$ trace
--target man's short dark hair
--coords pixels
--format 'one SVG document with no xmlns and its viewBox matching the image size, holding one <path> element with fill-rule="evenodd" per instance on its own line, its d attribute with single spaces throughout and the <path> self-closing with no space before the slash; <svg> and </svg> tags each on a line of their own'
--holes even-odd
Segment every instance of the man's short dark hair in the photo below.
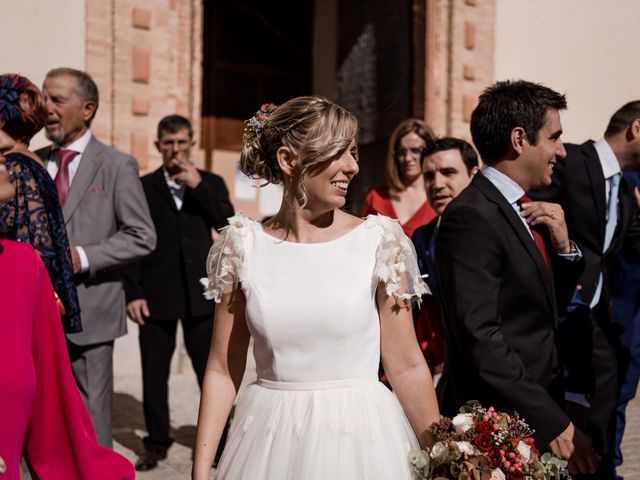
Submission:
<svg viewBox="0 0 640 480">
<path fill-rule="evenodd" d="M 76 93 L 83 102 L 90 101 L 94 103 L 96 108 L 93 115 L 87 124 L 90 125 L 98 109 L 99 103 L 99 93 L 97 85 L 88 73 L 80 70 L 66 67 L 61 67 L 50 70 L 46 75 L 46 78 L 61 76 L 66 75 L 73 76 L 77 81 L 77 86 Z"/>
<path fill-rule="evenodd" d="M 604 135 L 606 138 L 617 134 L 623 131 L 635 120 L 640 118 L 640 100 L 632 101 L 624 105 L 614 113 L 610 120 Z"/>
<path fill-rule="evenodd" d="M 478 156 L 474 148 L 467 142 L 461 139 L 452 137 L 446 137 L 442 138 L 439 138 L 427 145 L 424 151 L 422 159 L 441 151 L 454 150 L 458 150 L 466 167 L 468 175 L 471 175 L 473 169 L 479 166 Z"/>
<path fill-rule="evenodd" d="M 523 128 L 530 144 L 537 145 L 538 135 L 545 121 L 548 109 L 559 110 L 565 110 L 567 105 L 565 96 L 549 88 L 539 84 L 521 80 L 496 82 L 485 90 L 480 96 L 478 105 L 472 113 L 470 129 L 474 143 L 483 161 L 489 165 L 493 165 L 505 157 L 509 153 L 511 132 L 518 127 Z"/>
<path fill-rule="evenodd" d="M 193 139 L 193 131 L 191 123 L 188 119 L 182 116 L 175 114 L 166 116 L 159 121 L 157 128 L 157 139 L 159 140 L 165 131 L 166 132 L 172 134 L 177 133 L 182 130 L 187 129 L 189 133 L 189 137 Z"/>
</svg>

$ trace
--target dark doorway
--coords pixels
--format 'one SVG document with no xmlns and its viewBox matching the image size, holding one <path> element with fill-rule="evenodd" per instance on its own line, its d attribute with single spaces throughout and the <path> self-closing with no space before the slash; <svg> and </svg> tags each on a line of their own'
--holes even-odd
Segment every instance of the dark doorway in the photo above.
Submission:
<svg viewBox="0 0 640 480">
<path fill-rule="evenodd" d="M 249 118 L 262 103 L 272 102 L 278 104 L 292 97 L 310 93 L 311 69 L 311 48 L 313 17 L 313 2 L 297 0 L 212 0 L 204 2 L 203 87 L 202 115 L 241 119 Z"/>
</svg>

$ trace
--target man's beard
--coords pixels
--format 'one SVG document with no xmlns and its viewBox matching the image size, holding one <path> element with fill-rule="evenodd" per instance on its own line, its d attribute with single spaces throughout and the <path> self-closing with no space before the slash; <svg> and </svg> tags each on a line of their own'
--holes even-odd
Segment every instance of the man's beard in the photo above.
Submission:
<svg viewBox="0 0 640 480">
<path fill-rule="evenodd" d="M 45 126 L 45 135 L 47 139 L 59 145 L 64 141 L 66 135 L 64 129 L 60 126 L 59 126 L 56 134 L 51 133 Z"/>
</svg>

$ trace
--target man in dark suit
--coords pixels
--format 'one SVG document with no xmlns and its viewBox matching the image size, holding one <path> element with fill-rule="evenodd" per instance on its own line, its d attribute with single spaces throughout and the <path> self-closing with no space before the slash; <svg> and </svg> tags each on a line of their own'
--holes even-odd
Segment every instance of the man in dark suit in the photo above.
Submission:
<svg viewBox="0 0 640 480">
<path fill-rule="evenodd" d="M 539 448 L 549 447 L 554 454 L 568 460 L 571 471 L 593 472 L 598 460 L 584 435 L 575 428 L 564 411 L 561 368 L 556 345 L 559 299 L 569 299 L 583 266 L 580 250 L 569 238 L 561 206 L 542 202 L 532 202 L 524 195 L 530 190 L 550 184 L 554 166 L 566 153 L 560 138 L 562 132 L 559 111 L 567 107 L 565 97 L 544 86 L 524 81 L 497 82 L 484 91 L 471 118 L 472 137 L 485 165 L 461 194 L 449 203 L 442 217 L 436 244 L 436 264 L 445 324 L 447 350 L 443 376 L 437 388 L 443 415 L 454 415 L 467 400 L 476 399 L 499 410 L 516 411 L 535 429 L 534 437 Z"/>
<path fill-rule="evenodd" d="M 566 355 L 575 357 L 580 352 L 584 352 L 581 357 L 573 359 L 572 363 L 578 366 L 581 372 L 568 371 L 567 399 L 586 408 L 586 412 L 575 415 L 577 419 L 586 415 L 586 428 L 595 450 L 604 458 L 594 479 L 614 479 L 615 411 L 619 384 L 618 369 L 620 349 L 619 326 L 614 323 L 611 313 L 610 274 L 616 255 L 623 250 L 632 259 L 640 259 L 640 229 L 632 189 L 621 175 L 621 170 L 640 169 L 640 100 L 622 106 L 611 118 L 603 139 L 596 142 L 589 141 L 581 145 L 567 145 L 567 159 L 556 169 L 551 186 L 534 194 L 536 198 L 560 203 L 563 208 L 570 234 L 583 248 L 587 265 L 579 281 L 580 289 L 575 297 L 591 308 L 590 324 L 592 336 L 590 348 L 576 350 L 572 344 L 565 346 Z M 573 411 L 582 410 L 576 406 Z"/>
<path fill-rule="evenodd" d="M 620 343 L 621 349 L 620 362 L 620 386 L 618 394 L 616 413 L 615 466 L 620 466 L 623 462 L 621 447 L 626 425 L 626 409 L 630 401 L 635 397 L 640 379 L 640 262 L 631 260 L 623 254 L 619 254 L 612 269 L 611 278 L 611 291 L 612 309 L 616 325 L 620 328 Z M 637 189 L 640 184 L 640 171 L 626 171 L 622 174 L 627 183 Z M 617 475 L 616 480 L 624 480 L 621 476 Z M 636 198 L 640 193 L 636 189 Z"/>
<path fill-rule="evenodd" d="M 57 68 L 47 73 L 43 87 L 48 113 L 48 121 L 45 128 L 46 137 L 54 144 L 37 152 L 43 160 L 57 187 L 69 240 L 82 318 L 83 332 L 66 335 L 74 376 L 92 419 L 100 445 L 112 446 L 111 416 L 113 389 L 113 341 L 126 333 L 125 297 L 121 270 L 126 265 L 150 253 L 155 248 L 156 236 L 139 178 L 136 159 L 100 143 L 91 133 L 90 126 L 98 108 L 99 96 L 97 87 L 88 73 L 68 68 Z"/>
<path fill-rule="evenodd" d="M 422 307 L 415 312 L 417 337 L 431 371 L 435 375 L 441 374 L 444 360 L 444 335 L 435 262 L 435 246 L 440 218 L 449 202 L 459 195 L 469 184 L 479 168 L 478 156 L 472 146 L 464 140 L 453 138 L 440 138 L 427 145 L 423 154 L 422 169 L 428 202 L 437 215 L 432 221 L 416 230 L 412 238 L 416 251 L 419 269 L 423 275 L 428 275 L 425 280 L 433 294 L 423 297 Z"/>
<path fill-rule="evenodd" d="M 186 348 L 201 387 L 207 361 L 213 325 L 214 302 L 204 298 L 200 279 L 206 276 L 206 258 L 212 243 L 212 229 L 220 229 L 227 225 L 227 218 L 235 214 L 222 177 L 198 169 L 191 163 L 190 152 L 195 143 L 191 123 L 180 115 L 169 115 L 158 123 L 156 145 L 162 156 L 163 166 L 141 179 L 158 237 L 158 245 L 153 253 L 127 270 L 126 280 L 127 310 L 131 319 L 140 325 L 139 332 L 143 379 L 143 405 L 146 424 L 149 435 L 144 439 L 145 453 L 137 462 L 136 469 L 142 471 L 156 468 L 158 460 L 164 459 L 171 444 L 168 399 L 168 381 L 171 358 L 174 352 L 177 324 L 180 319 Z"/>
</svg>

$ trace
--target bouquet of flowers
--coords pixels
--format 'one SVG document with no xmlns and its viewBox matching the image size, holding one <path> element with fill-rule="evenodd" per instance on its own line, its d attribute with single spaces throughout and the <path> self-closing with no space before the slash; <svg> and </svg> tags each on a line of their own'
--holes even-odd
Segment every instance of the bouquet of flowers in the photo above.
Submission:
<svg viewBox="0 0 640 480">
<path fill-rule="evenodd" d="M 495 411 L 493 407 L 485 409 L 477 401 L 471 401 L 461 408 L 461 413 L 452 419 L 443 417 L 429 428 L 437 442 L 428 450 L 415 450 L 409 453 L 409 460 L 418 478 L 426 480 L 548 480 L 571 479 L 567 468 L 567 462 L 546 453 L 540 456 L 534 445 L 532 435 L 533 431 L 525 421 L 517 416 Z"/>
</svg>

